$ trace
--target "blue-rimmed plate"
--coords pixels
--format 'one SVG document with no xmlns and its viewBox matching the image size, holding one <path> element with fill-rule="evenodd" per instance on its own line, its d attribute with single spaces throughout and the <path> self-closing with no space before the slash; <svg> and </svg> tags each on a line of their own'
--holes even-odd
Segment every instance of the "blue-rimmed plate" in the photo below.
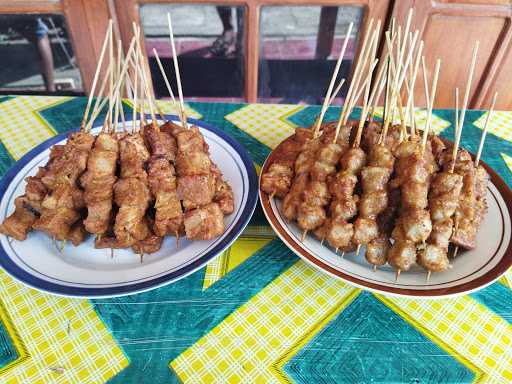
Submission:
<svg viewBox="0 0 512 384">
<path fill-rule="evenodd" d="M 109 297 L 131 294 L 155 288 L 178 280 L 194 272 L 231 245 L 248 223 L 256 206 L 258 189 L 257 175 L 252 161 L 248 153 L 235 139 L 218 129 L 202 122 L 190 119 L 190 122 L 199 126 L 210 149 L 211 158 L 218 166 L 233 189 L 235 198 L 235 211 L 225 218 L 226 231 L 221 237 L 208 241 L 189 241 L 182 238 L 178 249 L 174 237 L 166 237 L 159 252 L 145 256 L 143 264 L 140 257 L 130 250 L 115 250 L 113 259 L 109 249 L 95 249 L 92 235 L 81 246 L 66 245 L 61 254 L 50 238 L 42 232 L 31 232 L 25 241 L 18 241 L 0 234 L 0 265 L 14 278 L 34 288 L 59 295 L 87 297 Z M 52 138 L 41 144 L 21 158 L 7 173 L 0 184 L 0 221 L 14 211 L 14 199 L 25 192 L 25 178 L 35 174 L 39 166 L 43 166 L 48 161 L 49 149 L 52 145 L 65 143 L 67 137 L 67 132 Z M 177 121 L 176 116 L 167 116 L 169 120 Z M 99 126 L 91 131 L 97 134 Z"/>
</svg>

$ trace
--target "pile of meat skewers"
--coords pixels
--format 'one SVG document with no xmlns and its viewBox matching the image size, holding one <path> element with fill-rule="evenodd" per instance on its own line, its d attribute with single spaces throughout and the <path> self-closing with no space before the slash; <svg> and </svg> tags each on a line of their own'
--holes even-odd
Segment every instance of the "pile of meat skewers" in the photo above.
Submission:
<svg viewBox="0 0 512 384">
<path fill-rule="evenodd" d="M 16 198 L 14 211 L 0 226 L 0 232 L 17 240 L 25 240 L 31 230 L 43 231 L 56 241 L 70 241 L 76 246 L 83 242 L 89 233 L 95 235 L 95 248 L 131 248 L 140 255 L 159 251 L 164 236 L 171 235 L 178 239 L 183 236 L 190 240 L 209 240 L 221 236 L 225 230 L 224 217 L 232 213 L 235 205 L 233 191 L 210 156 L 208 146 L 199 128 L 188 124 L 182 108 L 182 124 L 165 121 L 159 125 L 154 113 L 156 105 L 142 61 L 139 41 L 140 31 L 136 28 L 126 58 L 119 49 L 116 58 L 113 54 L 112 23 L 109 24 L 81 129 L 69 135 L 66 144 L 52 146 L 47 164 L 39 169 L 36 175 L 27 178 L 25 194 Z M 133 126 L 128 130 L 126 126 L 120 92 L 125 85 L 131 89 L 133 95 Z M 106 75 L 93 107 L 92 99 L 106 50 L 112 52 L 107 68 Z M 100 134 L 94 135 L 90 130 L 94 121 L 107 102 L 109 107 Z M 151 120 L 147 122 L 143 107 L 149 105 Z M 141 119 L 137 129 L 137 113 Z"/>
<path fill-rule="evenodd" d="M 427 280 L 433 272 L 441 272 L 451 268 L 449 255 L 455 257 L 459 249 L 475 249 L 478 232 L 487 209 L 486 197 L 489 175 L 479 162 L 489 120 L 487 119 L 476 161 L 463 149 L 459 147 L 479 42 L 474 48 L 462 109 L 458 111 L 458 90 L 456 90 L 455 142 L 451 144 L 431 133 L 432 115 L 440 66 L 438 59 L 430 87 L 422 53 L 423 42 L 416 46 L 417 33 L 409 33 L 411 12 L 405 27 L 386 32 L 386 60 L 378 72 L 371 95 L 365 90 L 359 121 L 347 120 L 363 89 L 357 82 L 362 72 L 367 69 L 369 79 L 373 69 L 364 59 L 372 56 L 371 41 L 368 47 L 363 43 L 360 56 L 363 63 L 356 68 L 339 120 L 331 123 L 320 124 L 326 109 L 332 99 L 328 90 L 318 121 L 311 129 L 297 128 L 295 134 L 280 145 L 272 154 L 272 161 L 262 175 L 260 189 L 270 197 L 282 199 L 281 211 L 287 221 L 295 221 L 302 232 L 301 242 L 311 232 L 321 242 L 342 253 L 363 250 L 366 260 L 376 268 L 387 263 L 395 269 L 397 281 L 401 272 L 418 265 L 427 271 Z M 415 119 L 413 92 L 420 62 L 422 63 L 427 105 L 427 118 L 422 130 L 418 129 Z M 374 121 L 375 104 L 382 96 L 383 89 L 386 89 L 383 122 Z M 400 122 L 393 125 L 395 111 L 400 112 Z M 332 140 L 332 125 L 337 125 L 335 140 Z M 489 117 L 494 109 L 495 95 Z M 331 82 L 337 77 L 336 71 Z"/>
</svg>

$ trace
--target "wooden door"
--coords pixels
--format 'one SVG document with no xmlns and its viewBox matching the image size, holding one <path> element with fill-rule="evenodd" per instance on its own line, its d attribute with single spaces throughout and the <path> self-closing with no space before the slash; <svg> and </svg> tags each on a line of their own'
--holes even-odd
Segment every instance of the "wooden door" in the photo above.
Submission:
<svg viewBox="0 0 512 384">
<path fill-rule="evenodd" d="M 401 0 L 395 2 L 393 15 L 400 24 L 404 24 L 410 7 L 414 9 L 413 28 L 420 30 L 420 38 L 424 40 L 427 66 L 432 72 L 437 58 L 442 60 L 435 108 L 454 108 L 454 87 L 459 87 L 463 95 L 468 74 L 473 47 L 476 40 L 480 41 L 478 56 L 469 104 L 469 108 L 488 108 L 493 94 L 497 90 L 501 92 L 497 109 L 512 109 L 512 88 L 506 83 L 512 80 L 512 74 L 510 70 L 512 64 L 511 31 L 511 23 L 512 9 L 508 0 Z M 415 92 L 417 106 L 425 106 L 422 81 L 417 81 Z"/>
<path fill-rule="evenodd" d="M 79 67 L 85 93 L 89 91 L 99 57 L 101 47 L 111 14 L 109 7 L 108 0 L 0 0 L 0 14 L 60 14 L 64 16 Z"/>
</svg>

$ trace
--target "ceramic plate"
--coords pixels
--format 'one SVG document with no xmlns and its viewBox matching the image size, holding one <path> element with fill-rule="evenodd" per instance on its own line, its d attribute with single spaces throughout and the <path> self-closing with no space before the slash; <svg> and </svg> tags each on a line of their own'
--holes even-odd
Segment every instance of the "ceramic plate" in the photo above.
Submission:
<svg viewBox="0 0 512 384">
<path fill-rule="evenodd" d="M 398 282 L 395 281 L 395 270 L 388 265 L 380 267 L 374 272 L 371 265 L 364 258 L 364 246 L 358 256 L 354 253 L 346 253 L 343 258 L 330 247 L 323 245 L 312 236 L 308 235 L 304 242 L 299 241 L 302 233 L 295 223 L 287 222 L 281 212 L 281 200 L 277 199 L 270 200 L 267 194 L 260 189 L 260 199 L 265 214 L 271 225 L 279 236 L 292 251 L 309 263 L 323 271 L 356 286 L 380 293 L 430 298 L 463 294 L 483 288 L 498 279 L 512 264 L 511 224 L 512 202 L 512 193 L 503 180 L 485 164 L 484 164 L 491 177 L 487 193 L 488 210 L 478 235 L 476 249 L 462 252 L 455 259 L 451 259 L 452 268 L 442 273 L 433 273 L 429 281 L 426 281 L 426 272 L 418 265 L 407 272 L 402 272 Z M 262 169 L 262 175 L 273 161 L 274 151 L 268 157 Z"/>
<path fill-rule="evenodd" d="M 180 245 L 177 249 L 174 237 L 166 237 L 159 252 L 145 256 L 142 265 L 139 256 L 130 250 L 115 250 L 113 259 L 109 249 L 94 249 L 94 237 L 90 235 L 86 242 L 77 247 L 66 245 L 62 253 L 58 251 L 53 242 L 45 233 L 32 231 L 25 241 L 17 241 L 0 234 L 0 265 L 11 275 L 18 280 L 37 289 L 61 295 L 89 297 L 108 297 L 130 294 L 154 288 L 173 282 L 190 274 L 218 255 L 234 241 L 249 222 L 257 201 L 257 176 L 252 160 L 244 148 L 232 137 L 220 130 L 204 123 L 190 119 L 190 122 L 199 126 L 210 149 L 211 158 L 218 166 L 233 189 L 235 198 L 235 211 L 225 218 L 226 230 L 221 237 L 208 241 L 189 241 L 184 238 L 180 239 Z M 24 193 L 25 178 L 35 174 L 39 166 L 43 166 L 48 161 L 49 149 L 52 145 L 65 143 L 68 132 L 50 139 L 29 152 L 8 171 L 0 184 L 0 218 L 2 222 L 14 209 L 14 199 Z M 93 129 L 94 134 L 100 131 L 98 127 Z M 167 118 L 178 121 L 173 115 Z"/>
</svg>

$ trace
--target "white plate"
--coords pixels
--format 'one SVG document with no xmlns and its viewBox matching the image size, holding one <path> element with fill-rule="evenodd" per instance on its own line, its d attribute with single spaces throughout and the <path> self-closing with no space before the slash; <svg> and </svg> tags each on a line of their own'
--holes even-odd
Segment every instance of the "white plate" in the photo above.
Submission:
<svg viewBox="0 0 512 384">
<path fill-rule="evenodd" d="M 15 278 L 30 286 L 49 292 L 62 295 L 92 297 L 106 297 L 130 294 L 154 288 L 177 280 L 184 277 L 198 269 L 229 246 L 238 236 L 247 224 L 255 208 L 257 197 L 257 178 L 253 163 L 245 149 L 234 139 L 222 131 L 204 123 L 190 119 L 191 123 L 198 125 L 210 149 L 211 158 L 219 167 L 228 183 L 232 186 L 235 198 L 235 208 L 233 213 L 225 218 L 226 231 L 221 237 L 208 241 L 189 241 L 184 238 L 180 239 L 180 245 L 177 250 L 174 237 L 166 237 L 160 250 L 153 254 L 145 255 L 142 265 L 139 256 L 130 249 L 115 251 L 112 259 L 110 249 L 95 249 L 93 235 L 79 246 L 66 245 L 62 253 L 58 251 L 52 240 L 43 232 L 31 231 L 25 241 L 19 241 L 0 235 L 0 265 Z M 24 193 L 25 183 L 24 178 L 36 174 L 38 166 L 42 166 L 48 161 L 49 149 L 52 145 L 65 143 L 68 132 L 57 136 L 40 145 L 26 155 L 5 175 L 0 186 L 0 221 L 14 211 L 14 199 Z M 94 128 L 92 132 L 97 133 L 100 128 Z"/>
<path fill-rule="evenodd" d="M 353 285 L 380 293 L 430 298 L 464 294 L 483 288 L 498 279 L 512 264 L 511 226 L 512 193 L 505 183 L 494 171 L 484 164 L 491 177 L 491 181 L 488 187 L 487 200 L 489 208 L 477 237 L 477 246 L 474 250 L 460 252 L 458 257 L 449 261 L 454 267 L 441 273 L 433 273 L 427 282 L 426 273 L 420 266 L 413 267 L 410 271 L 401 273 L 399 281 L 395 282 L 395 271 L 391 266 L 385 265 L 374 271 L 364 258 L 365 248 L 361 249 L 359 257 L 353 252 L 345 254 L 343 258 L 330 247 L 323 245 L 313 236 L 308 235 L 303 242 L 299 241 L 302 233 L 295 223 L 288 223 L 281 212 L 281 201 L 277 199 L 270 200 L 267 194 L 260 189 L 260 198 L 265 215 L 276 232 L 289 248 L 302 258 L 314 266 Z M 269 156 L 262 169 L 261 174 L 265 172 L 271 163 L 275 149 Z"/>
</svg>

